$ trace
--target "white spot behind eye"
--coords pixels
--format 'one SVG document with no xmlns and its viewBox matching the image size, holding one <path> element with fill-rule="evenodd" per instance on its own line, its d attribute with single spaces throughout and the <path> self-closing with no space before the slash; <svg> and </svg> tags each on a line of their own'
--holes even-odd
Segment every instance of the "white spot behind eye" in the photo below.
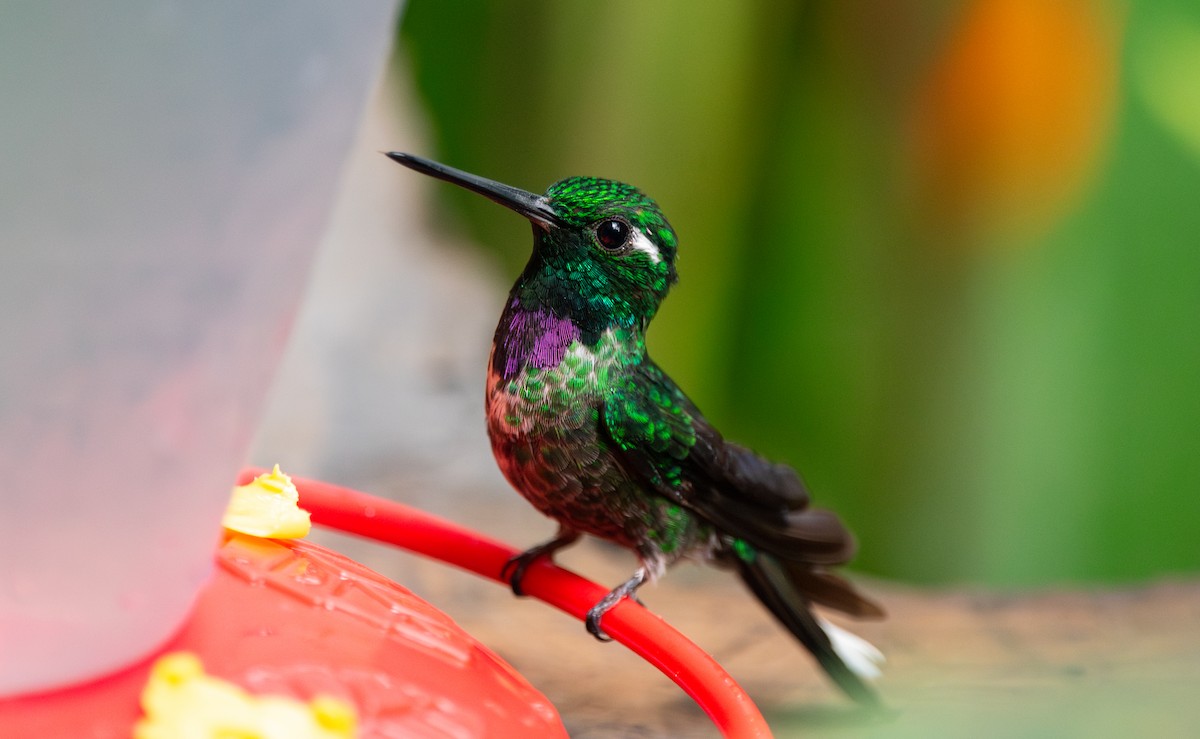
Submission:
<svg viewBox="0 0 1200 739">
<path fill-rule="evenodd" d="M 634 228 L 630 248 L 647 254 L 653 263 L 658 264 L 661 260 L 660 252 L 656 246 L 641 230 Z"/>
</svg>

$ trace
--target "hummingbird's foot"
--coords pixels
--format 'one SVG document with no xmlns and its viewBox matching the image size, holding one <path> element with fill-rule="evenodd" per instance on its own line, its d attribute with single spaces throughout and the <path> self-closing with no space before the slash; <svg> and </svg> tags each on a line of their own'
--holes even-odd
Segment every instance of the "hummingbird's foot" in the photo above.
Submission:
<svg viewBox="0 0 1200 739">
<path fill-rule="evenodd" d="M 603 616 L 625 597 L 630 597 L 640 604 L 635 595 L 636 591 L 647 579 L 647 572 L 644 567 L 638 569 L 631 578 L 610 592 L 588 611 L 585 620 L 585 625 L 589 633 L 593 635 L 599 641 L 608 642 L 613 640 L 600 628 L 600 622 Z"/>
<path fill-rule="evenodd" d="M 555 538 L 527 550 L 508 559 L 503 566 L 500 572 L 500 579 L 509 583 L 515 596 L 525 596 L 521 583 L 529 566 L 539 558 L 551 556 L 555 552 L 576 542 L 581 535 L 576 531 L 561 526 Z"/>
</svg>

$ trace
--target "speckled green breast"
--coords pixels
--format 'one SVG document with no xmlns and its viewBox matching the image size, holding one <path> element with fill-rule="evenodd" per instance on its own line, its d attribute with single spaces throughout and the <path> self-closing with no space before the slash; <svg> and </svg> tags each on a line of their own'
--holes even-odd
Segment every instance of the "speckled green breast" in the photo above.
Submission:
<svg viewBox="0 0 1200 739">
<path fill-rule="evenodd" d="M 507 480 L 540 511 L 568 526 L 633 548 L 645 555 L 672 560 L 686 552 L 693 540 L 707 539 L 707 533 L 683 510 L 662 498 L 648 494 L 617 463 L 605 434 L 600 431 L 604 389 L 639 356 L 626 353 L 608 334 L 592 348 L 574 341 L 557 367 L 543 370 L 529 365 L 507 380 L 492 369 L 487 382 L 487 413 L 489 434 L 496 459 Z"/>
</svg>

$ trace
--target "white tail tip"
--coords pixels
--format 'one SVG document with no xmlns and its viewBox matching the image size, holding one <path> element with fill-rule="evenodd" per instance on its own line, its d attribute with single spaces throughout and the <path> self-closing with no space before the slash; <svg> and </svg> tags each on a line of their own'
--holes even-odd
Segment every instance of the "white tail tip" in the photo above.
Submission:
<svg viewBox="0 0 1200 739">
<path fill-rule="evenodd" d="M 864 639 L 818 616 L 818 621 L 829 637 L 834 650 L 852 672 L 865 680 L 872 681 L 882 676 L 881 665 L 887 660 L 879 649 Z"/>
</svg>

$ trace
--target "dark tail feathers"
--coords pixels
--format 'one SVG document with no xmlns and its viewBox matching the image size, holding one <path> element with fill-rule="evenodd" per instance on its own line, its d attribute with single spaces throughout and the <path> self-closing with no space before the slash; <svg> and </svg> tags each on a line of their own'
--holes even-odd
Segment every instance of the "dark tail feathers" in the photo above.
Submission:
<svg viewBox="0 0 1200 739">
<path fill-rule="evenodd" d="M 831 636 L 811 610 L 810 600 L 800 592 L 803 585 L 790 576 L 788 568 L 773 556 L 757 551 L 750 560 L 736 558 L 739 573 L 746 584 L 772 613 L 815 657 L 823 669 L 846 694 L 859 703 L 874 707 L 881 705 L 878 695 L 865 681 L 863 663 L 873 668 L 870 663 L 874 658 L 865 653 L 860 655 L 858 671 L 848 663 L 835 645 L 834 639 L 846 640 L 839 635 Z"/>
</svg>

